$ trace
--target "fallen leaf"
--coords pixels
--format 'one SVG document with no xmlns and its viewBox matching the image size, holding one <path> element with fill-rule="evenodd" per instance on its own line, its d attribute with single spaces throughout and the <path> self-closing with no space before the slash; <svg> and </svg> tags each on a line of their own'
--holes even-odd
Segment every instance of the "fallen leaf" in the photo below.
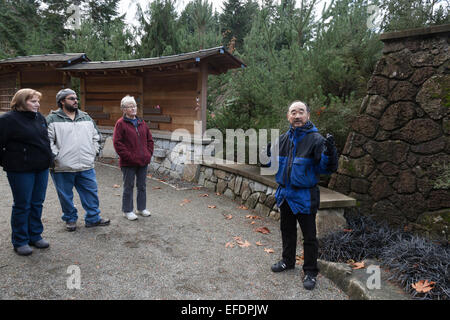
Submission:
<svg viewBox="0 0 450 320">
<path fill-rule="evenodd" d="M 202 188 L 200 187 L 192 187 L 193 190 L 199 190 Z"/>
<path fill-rule="evenodd" d="M 424 293 L 428 292 L 433 289 L 433 284 L 434 286 L 435 282 L 426 280 L 421 280 L 414 284 L 412 284 L 412 286 L 416 291 L 420 293 Z"/>
<path fill-rule="evenodd" d="M 147 174 L 148 179 L 149 178 L 152 178 L 152 175 L 151 174 Z"/>
<path fill-rule="evenodd" d="M 120 188 L 120 185 L 116 184 L 115 185 L 114 183 L 113 188 Z"/>
<path fill-rule="evenodd" d="M 262 219 L 262 218 L 256 215 L 246 215 L 246 218 L 253 219 Z"/>
<path fill-rule="evenodd" d="M 233 248 L 234 246 L 235 245 L 231 242 L 227 242 L 225 245 L 226 248 Z"/>
<path fill-rule="evenodd" d="M 199 197 L 209 197 L 209 195 L 205 193 L 206 194 L 200 194 Z"/>
<path fill-rule="evenodd" d="M 216 206 L 214 205 L 208 205 L 208 208 L 216 208 Z"/>
<path fill-rule="evenodd" d="M 274 253 L 274 250 L 270 248 L 271 249 L 265 248 L 264 247 L 264 251 L 268 253 Z"/>
<path fill-rule="evenodd" d="M 153 187 L 152 189 L 154 190 L 161 189 L 161 187 Z"/>
<path fill-rule="evenodd" d="M 248 207 L 244 206 L 245 205 L 241 205 L 236 208 L 238 208 L 244 210 L 248 210 Z"/>
<path fill-rule="evenodd" d="M 352 229 L 343 229 L 344 232 L 351 232 L 354 230 Z"/>
<path fill-rule="evenodd" d="M 263 246 L 263 244 L 259 241 L 258 240 L 255 244 L 258 246 Z"/>
<path fill-rule="evenodd" d="M 251 221 L 250 223 L 251 225 L 255 224 L 255 221 Z"/>
<path fill-rule="evenodd" d="M 218 192 L 217 193 L 216 191 L 216 195 L 219 196 L 222 194 Z"/>
<path fill-rule="evenodd" d="M 251 243 L 246 240 L 244 240 L 246 241 L 240 244 L 238 243 L 239 246 L 243 248 L 246 247 L 250 247 L 251 245 Z"/>
<path fill-rule="evenodd" d="M 234 217 L 230 214 L 228 215 L 223 216 L 225 217 L 225 219 L 229 220 L 233 218 Z"/>
<path fill-rule="evenodd" d="M 304 260 L 304 256 L 303 254 L 300 256 L 296 255 L 296 264 L 299 265 L 303 264 L 302 260 Z"/>
<path fill-rule="evenodd" d="M 355 262 L 352 264 L 353 268 L 351 268 L 355 270 L 357 269 L 361 269 L 365 268 L 365 264 L 363 260 L 362 262 Z"/>
<path fill-rule="evenodd" d="M 181 204 L 180 202 L 180 206 L 184 206 L 186 204 L 191 202 L 192 201 L 188 199 L 184 199 L 182 202 Z"/>
<path fill-rule="evenodd" d="M 270 230 L 266 227 L 260 227 L 256 229 L 255 228 L 255 232 L 259 232 L 265 234 L 271 233 L 270 232 Z"/>
</svg>

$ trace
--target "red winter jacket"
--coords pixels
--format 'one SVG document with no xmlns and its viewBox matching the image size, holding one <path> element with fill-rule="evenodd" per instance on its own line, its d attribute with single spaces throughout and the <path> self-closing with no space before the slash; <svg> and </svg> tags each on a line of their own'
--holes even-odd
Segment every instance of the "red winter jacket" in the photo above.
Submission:
<svg viewBox="0 0 450 320">
<path fill-rule="evenodd" d="M 138 124 L 137 129 L 128 118 L 122 117 L 116 122 L 113 135 L 113 141 L 114 147 L 119 157 L 119 163 L 120 167 L 142 167 L 149 164 L 154 150 L 154 142 L 150 131 L 146 124 L 142 119 L 138 118 Z"/>
</svg>

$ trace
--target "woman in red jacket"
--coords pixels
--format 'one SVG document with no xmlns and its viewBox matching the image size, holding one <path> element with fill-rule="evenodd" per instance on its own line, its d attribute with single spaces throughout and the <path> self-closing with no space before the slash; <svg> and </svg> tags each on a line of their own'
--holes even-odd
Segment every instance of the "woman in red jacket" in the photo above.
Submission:
<svg viewBox="0 0 450 320">
<path fill-rule="evenodd" d="M 123 175 L 123 187 L 122 210 L 125 217 L 129 220 L 136 220 L 137 216 L 133 211 L 133 191 L 135 180 L 137 188 L 137 213 L 145 217 L 150 216 L 150 212 L 146 209 L 146 184 L 147 168 L 153 153 L 154 144 L 151 132 L 145 122 L 141 119 L 137 117 L 137 105 L 134 97 L 127 95 L 121 101 L 120 107 L 123 112 L 123 117 L 116 122 L 113 135 L 113 141 L 114 147 L 119 157 L 119 162 Z"/>
</svg>

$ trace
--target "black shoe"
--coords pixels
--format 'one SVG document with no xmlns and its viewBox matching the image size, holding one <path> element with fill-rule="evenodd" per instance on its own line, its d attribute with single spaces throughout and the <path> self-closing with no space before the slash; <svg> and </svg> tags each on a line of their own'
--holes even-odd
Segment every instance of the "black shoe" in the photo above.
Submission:
<svg viewBox="0 0 450 320">
<path fill-rule="evenodd" d="M 46 240 L 42 239 L 33 243 L 30 242 L 30 245 L 40 249 L 44 249 L 49 247 L 49 243 Z"/>
<path fill-rule="evenodd" d="M 108 219 L 103 219 L 103 218 L 98 221 L 94 223 L 86 223 L 85 226 L 87 228 L 101 226 L 106 226 L 110 224 L 110 220 Z"/>
<path fill-rule="evenodd" d="M 304 288 L 308 290 L 313 290 L 316 284 L 316 277 L 310 275 L 306 275 L 303 281 Z"/>
<path fill-rule="evenodd" d="M 282 260 L 280 260 L 280 261 L 273 265 L 272 264 L 271 270 L 274 272 L 281 272 L 290 269 L 294 269 L 295 267 L 295 265 L 289 266 Z"/>
<path fill-rule="evenodd" d="M 76 223 L 75 221 L 73 222 L 66 222 L 66 230 L 70 232 L 72 232 L 76 230 Z"/>
</svg>

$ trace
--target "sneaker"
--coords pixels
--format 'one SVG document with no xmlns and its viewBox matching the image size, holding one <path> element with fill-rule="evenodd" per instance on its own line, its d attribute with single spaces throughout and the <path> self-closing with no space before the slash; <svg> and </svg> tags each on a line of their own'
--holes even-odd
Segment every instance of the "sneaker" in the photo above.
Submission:
<svg viewBox="0 0 450 320">
<path fill-rule="evenodd" d="M 273 265 L 272 264 L 271 270 L 274 272 L 281 272 L 290 269 L 294 269 L 295 267 L 295 265 L 289 266 L 282 260 L 280 260 L 280 261 Z"/>
<path fill-rule="evenodd" d="M 134 212 L 123 212 L 124 217 L 128 219 L 129 220 L 134 220 L 138 219 L 138 218 Z"/>
<path fill-rule="evenodd" d="M 303 281 L 304 288 L 308 290 L 313 290 L 316 284 L 316 277 L 310 275 L 306 275 Z"/>
<path fill-rule="evenodd" d="M 32 254 L 33 250 L 32 249 L 29 245 L 23 245 L 25 246 L 15 247 L 14 250 L 18 255 L 24 256 L 27 256 L 31 254 Z"/>
<path fill-rule="evenodd" d="M 76 230 L 76 222 L 66 222 L 66 230 L 70 232 L 72 232 Z"/>
<path fill-rule="evenodd" d="M 87 223 L 86 221 L 85 226 L 87 228 L 101 226 L 106 226 L 110 224 L 110 220 L 109 219 L 105 219 L 101 218 L 100 220 L 94 223 Z"/>
<path fill-rule="evenodd" d="M 44 249 L 49 247 L 49 243 L 46 240 L 42 239 L 33 243 L 30 243 L 30 245 L 40 249 Z"/>
<path fill-rule="evenodd" d="M 137 210 L 137 213 L 145 217 L 147 217 L 151 215 L 151 213 L 146 209 L 142 210 L 144 211 Z"/>
</svg>

